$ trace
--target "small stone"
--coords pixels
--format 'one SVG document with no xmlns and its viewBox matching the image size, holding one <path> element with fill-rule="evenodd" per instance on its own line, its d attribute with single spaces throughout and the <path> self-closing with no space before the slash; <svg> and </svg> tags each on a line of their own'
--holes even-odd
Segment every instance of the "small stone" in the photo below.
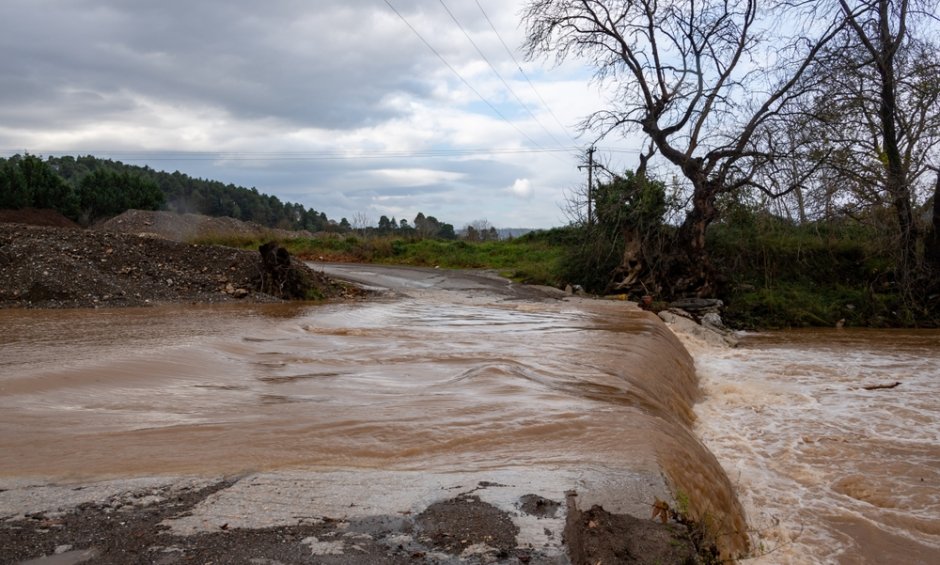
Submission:
<svg viewBox="0 0 940 565">
<path fill-rule="evenodd" d="M 703 315 L 701 321 L 704 326 L 713 328 L 721 330 L 725 329 L 723 322 L 719 314 L 714 312 L 708 312 Z"/>
<path fill-rule="evenodd" d="M 69 551 L 73 549 L 73 545 L 63 544 L 65 545 L 60 545 L 55 548 L 54 553 L 57 555 L 59 555 Z"/>
</svg>

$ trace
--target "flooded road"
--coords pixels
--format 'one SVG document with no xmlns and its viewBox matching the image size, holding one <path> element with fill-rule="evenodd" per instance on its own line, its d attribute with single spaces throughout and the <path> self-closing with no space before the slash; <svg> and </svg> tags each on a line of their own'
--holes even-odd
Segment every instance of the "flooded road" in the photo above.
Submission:
<svg viewBox="0 0 940 565">
<path fill-rule="evenodd" d="M 723 464 L 747 510 L 755 547 L 765 554 L 754 563 L 940 563 L 940 331 L 815 330 L 748 335 L 738 350 L 692 347 L 705 395 L 695 411 L 700 415 L 696 430 Z"/>
<path fill-rule="evenodd" d="M 0 311 L 0 453 L 0 477 L 39 477 L 74 480 L 159 474 L 240 473 L 252 471 L 361 472 L 375 482 L 375 472 L 443 474 L 491 471 L 522 484 L 532 479 L 558 496 L 571 487 L 612 510 L 647 516 L 654 497 L 680 491 L 694 509 L 717 517 L 731 547 L 744 525 L 722 468 L 691 432 L 698 389 L 690 355 L 657 317 L 620 302 L 551 299 L 496 278 L 476 274 L 446 275 L 431 270 L 346 267 L 343 277 L 397 290 L 395 296 L 354 304 L 217 307 L 168 307 L 99 311 Z"/>
</svg>

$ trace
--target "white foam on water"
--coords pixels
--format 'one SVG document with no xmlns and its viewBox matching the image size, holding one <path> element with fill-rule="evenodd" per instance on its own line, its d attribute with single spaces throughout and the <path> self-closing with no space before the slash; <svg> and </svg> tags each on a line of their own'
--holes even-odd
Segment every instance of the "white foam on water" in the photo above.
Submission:
<svg viewBox="0 0 940 565">
<path fill-rule="evenodd" d="M 740 349 L 721 349 L 690 342 L 705 397 L 696 407 L 696 432 L 724 466 L 748 514 L 755 563 L 880 562 L 897 555 L 908 555 L 907 562 L 920 562 L 920 555 L 940 554 L 940 332 L 823 332 L 814 334 L 782 333 L 746 337 Z M 885 387 L 901 382 L 893 388 L 865 389 L 874 386 Z"/>
</svg>

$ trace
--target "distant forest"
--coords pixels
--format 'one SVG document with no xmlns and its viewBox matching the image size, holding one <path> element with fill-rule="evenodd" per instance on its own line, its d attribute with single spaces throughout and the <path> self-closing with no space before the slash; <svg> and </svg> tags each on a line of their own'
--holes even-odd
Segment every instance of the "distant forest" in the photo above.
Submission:
<svg viewBox="0 0 940 565">
<path fill-rule="evenodd" d="M 273 228 L 343 233 L 353 231 L 368 235 L 450 239 L 458 237 L 453 226 L 419 212 L 412 223 L 382 216 L 377 227 L 367 226 L 364 217 L 357 218 L 355 227 L 345 218 L 337 222 L 329 219 L 325 213 L 261 193 L 255 188 L 247 188 L 217 181 L 194 178 L 177 171 L 170 173 L 92 156 L 67 156 L 42 158 L 29 154 L 0 159 L 0 209 L 17 209 L 30 208 L 53 209 L 84 226 L 118 215 L 129 209 L 157 210 L 231 217 Z M 468 239 L 499 239 L 495 230 L 484 221 L 489 231 L 467 227 Z"/>
<path fill-rule="evenodd" d="M 66 156 L 43 159 L 33 155 L 16 155 L 7 159 L 0 158 L 0 209 L 51 208 L 84 225 L 117 215 L 128 209 L 167 210 L 183 213 L 195 213 L 213 216 L 226 216 L 277 228 L 316 231 L 345 231 L 349 229 L 348 221 L 333 222 L 323 213 L 296 203 L 283 202 L 275 196 L 260 193 L 256 188 L 247 188 L 210 180 L 194 178 L 178 171 L 170 173 L 91 156 Z"/>
</svg>

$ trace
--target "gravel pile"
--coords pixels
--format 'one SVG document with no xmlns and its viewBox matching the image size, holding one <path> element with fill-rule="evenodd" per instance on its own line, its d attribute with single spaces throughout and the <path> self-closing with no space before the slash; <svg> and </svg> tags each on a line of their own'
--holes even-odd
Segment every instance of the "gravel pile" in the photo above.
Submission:
<svg viewBox="0 0 940 565">
<path fill-rule="evenodd" d="M 101 231 L 0 223 L 0 307 L 52 307 L 136 306 L 172 302 L 191 302 L 208 303 L 241 301 L 272 302 L 280 299 L 261 291 L 262 267 L 259 253 L 220 246 L 191 245 L 159 238 Z M 340 296 L 344 290 L 324 276 L 295 261 L 290 268 L 309 283 L 309 297 L 326 298 Z"/>
<path fill-rule="evenodd" d="M 26 209 L 12 210 L 6 209 L 0 210 L 0 223 L 17 223 L 33 225 L 61 227 L 81 228 L 80 226 L 57 211 L 49 209 L 44 209 L 24 208 Z"/>
<path fill-rule="evenodd" d="M 265 238 L 281 238 L 314 237 L 309 231 L 293 231 L 268 228 L 259 224 L 243 221 L 228 217 L 213 217 L 195 214 L 180 214 L 164 211 L 129 210 L 92 228 L 96 230 L 155 236 L 165 239 L 187 242 L 196 238 L 242 236 Z"/>
</svg>

